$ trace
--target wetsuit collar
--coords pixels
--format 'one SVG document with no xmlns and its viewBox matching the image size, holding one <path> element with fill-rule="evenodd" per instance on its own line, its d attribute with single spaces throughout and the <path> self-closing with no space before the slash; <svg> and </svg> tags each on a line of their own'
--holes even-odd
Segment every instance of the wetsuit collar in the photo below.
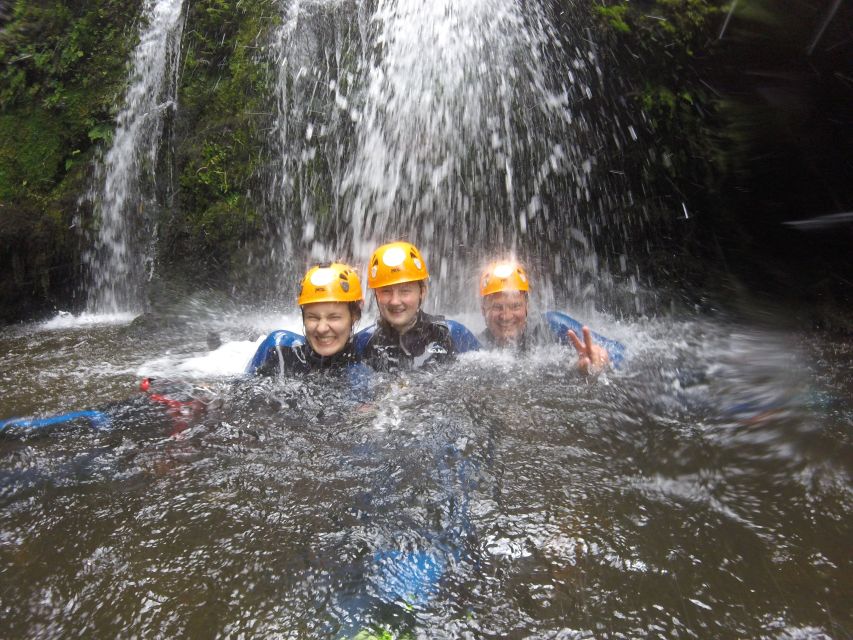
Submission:
<svg viewBox="0 0 853 640">
<path fill-rule="evenodd" d="M 355 354 L 352 335 L 351 335 L 344 348 L 340 351 L 330 356 L 323 356 L 315 352 L 308 341 L 306 340 L 304 346 L 304 350 L 306 361 L 312 369 L 322 370 L 344 366 L 353 362 L 355 358 Z"/>
</svg>

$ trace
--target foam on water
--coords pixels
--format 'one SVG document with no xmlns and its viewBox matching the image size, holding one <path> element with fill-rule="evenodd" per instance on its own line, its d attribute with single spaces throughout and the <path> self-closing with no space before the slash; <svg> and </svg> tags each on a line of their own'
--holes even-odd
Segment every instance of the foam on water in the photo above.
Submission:
<svg viewBox="0 0 853 640">
<path fill-rule="evenodd" d="M 301 333 L 303 329 L 301 315 L 297 310 L 283 313 L 269 313 L 255 312 L 251 310 L 245 310 L 235 314 L 223 314 L 220 318 L 220 322 L 226 329 L 230 325 L 240 323 L 245 324 L 265 333 L 281 329 Z"/>
<path fill-rule="evenodd" d="M 35 326 L 36 330 L 53 330 L 70 329 L 84 327 L 92 327 L 106 325 L 117 325 L 128 324 L 136 318 L 138 314 L 131 312 L 99 313 L 89 313 L 87 312 L 76 315 L 66 312 L 59 312 L 57 316 Z"/>
<path fill-rule="evenodd" d="M 7 620 L 16 635 L 32 637 L 46 619 L 60 635 L 119 635 L 129 627 L 144 635 L 192 635 L 185 622 L 198 612 L 195 601 L 176 600 L 165 614 L 135 588 L 142 574 L 151 593 L 189 592 L 203 583 L 210 606 L 223 611 L 213 631 L 275 636 L 285 628 L 303 637 L 340 638 L 341 620 L 367 627 L 390 608 L 417 637 L 497 636 L 561 637 L 567 627 L 586 629 L 591 620 L 608 620 L 608 627 L 581 634 L 645 637 L 653 624 L 675 635 L 762 637 L 844 636 L 832 620 L 843 614 L 851 493 L 844 453 L 849 414 L 848 369 L 841 369 L 823 414 L 808 414 L 800 388 L 815 381 L 785 336 L 714 320 L 591 323 L 595 329 L 624 341 L 635 354 L 625 368 L 597 381 L 575 374 L 572 347 L 537 349 L 523 357 L 506 351 L 465 355 L 448 368 L 396 378 L 375 374 L 375 397 L 355 399 L 325 378 L 234 380 L 268 328 L 300 329 L 298 314 L 210 314 L 139 331 L 107 325 L 49 335 L 50 340 L 0 331 L 4 417 L 105 408 L 114 420 L 111 432 L 75 425 L 31 438 L 1 440 L 0 493 L 5 502 L 0 532 L 11 548 L 0 560 L 24 578 L 11 584 Z M 141 375 L 179 379 L 215 391 L 218 402 L 178 410 L 152 402 L 136 389 Z M 394 586 L 405 578 L 422 587 L 429 605 L 398 611 Z M 798 597 L 794 588 L 825 593 L 828 606 Z M 204 335 L 215 327 L 224 344 L 208 352 Z M 77 599 L 73 615 L 52 595 L 61 591 Z M 845 345 L 812 343 L 824 357 Z M 411 568 L 438 566 L 437 580 Z M 123 603 L 101 618 L 105 599 Z M 474 328 L 479 316 L 456 317 Z"/>
<path fill-rule="evenodd" d="M 236 341 L 226 342 L 216 349 L 200 356 L 196 356 L 186 359 L 181 356 L 166 355 L 155 359 L 146 361 L 136 370 L 136 374 L 141 377 L 154 377 L 202 379 L 229 377 L 241 375 L 252 356 L 264 338 L 260 337 L 254 341 Z"/>
</svg>

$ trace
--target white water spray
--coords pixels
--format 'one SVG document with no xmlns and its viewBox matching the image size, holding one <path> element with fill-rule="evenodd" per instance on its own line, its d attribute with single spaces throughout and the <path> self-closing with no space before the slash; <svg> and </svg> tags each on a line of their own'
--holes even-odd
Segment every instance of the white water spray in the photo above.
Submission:
<svg viewBox="0 0 853 640">
<path fill-rule="evenodd" d="M 630 195 L 607 184 L 601 150 L 612 145 L 614 123 L 583 108 L 600 87 L 602 72 L 588 33 L 579 27 L 567 47 L 540 2 L 498 0 L 378 0 L 368 6 L 329 1 L 290 3 L 277 48 L 280 63 L 278 141 L 284 163 L 274 190 L 280 196 L 285 228 L 291 220 L 285 254 L 318 259 L 345 258 L 364 265 L 378 243 L 408 238 L 425 251 L 440 305 L 465 306 L 480 264 L 489 256 L 515 252 L 531 264 L 543 291 L 550 290 L 545 281 L 554 273 L 576 292 L 603 273 L 593 242 L 613 220 Z M 292 259 L 285 278 L 294 279 Z"/>
<path fill-rule="evenodd" d="M 177 65 L 184 19 L 183 0 L 146 0 L 143 9 L 140 40 L 133 53 L 128 84 L 111 147 L 96 170 L 93 190 L 90 194 L 99 226 L 97 239 L 88 260 L 92 279 L 88 300 L 89 312 L 110 313 L 139 310 L 142 305 L 143 287 L 153 265 L 156 230 L 154 221 L 157 202 L 154 190 L 154 175 L 162 140 L 164 116 L 176 107 Z"/>
</svg>

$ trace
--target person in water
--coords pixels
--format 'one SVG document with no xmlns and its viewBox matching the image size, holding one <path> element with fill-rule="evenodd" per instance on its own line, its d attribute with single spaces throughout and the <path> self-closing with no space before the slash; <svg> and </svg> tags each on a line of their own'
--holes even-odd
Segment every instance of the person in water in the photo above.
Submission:
<svg viewBox="0 0 853 640">
<path fill-rule="evenodd" d="M 560 341 L 548 325 L 540 319 L 531 320 L 528 313 L 529 279 L 523 266 L 513 261 L 504 261 L 491 264 L 482 275 L 480 282 L 481 309 L 487 328 L 478 336 L 481 343 L 486 349 L 514 348 L 523 351 L 535 345 L 552 343 Z M 610 358 L 606 349 L 594 343 L 590 330 L 585 325 L 582 330 L 583 342 L 572 329 L 566 333 L 578 354 L 577 368 L 584 373 L 598 373 L 608 365 Z"/>
<path fill-rule="evenodd" d="M 408 242 L 394 242 L 380 246 L 373 254 L 368 265 L 368 287 L 373 291 L 380 315 L 375 329 L 361 352 L 363 361 L 377 371 L 408 370 L 452 361 L 455 352 L 450 330 L 442 317 L 432 316 L 423 311 L 422 307 L 427 294 L 428 271 L 426 265 L 417 248 Z"/>
<path fill-rule="evenodd" d="M 354 328 L 361 317 L 363 301 L 361 283 L 355 270 L 346 264 L 338 263 L 326 263 L 310 268 L 303 278 L 297 302 L 301 309 L 306 342 L 268 349 L 265 359 L 257 368 L 256 373 L 262 375 L 305 373 L 316 371 L 336 371 L 356 363 L 357 359 L 353 343 Z"/>
</svg>

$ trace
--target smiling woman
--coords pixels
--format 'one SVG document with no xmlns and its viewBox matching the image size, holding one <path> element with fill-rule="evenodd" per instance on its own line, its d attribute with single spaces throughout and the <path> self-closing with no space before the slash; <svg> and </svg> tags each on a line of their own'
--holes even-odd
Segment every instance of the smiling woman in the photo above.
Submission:
<svg viewBox="0 0 853 640">
<path fill-rule="evenodd" d="M 381 246 L 375 250 L 369 263 L 368 286 L 374 292 L 380 316 L 375 329 L 368 338 L 362 353 L 364 360 L 375 370 L 383 371 L 415 369 L 453 361 L 456 352 L 450 327 L 442 317 L 432 316 L 423 311 L 422 306 L 427 294 L 428 270 L 419 250 L 409 242 L 393 242 Z"/>
<path fill-rule="evenodd" d="M 309 269 L 302 281 L 297 302 L 301 307 L 304 327 L 305 341 L 297 339 L 287 341 L 280 339 L 279 332 L 272 334 L 259 348 L 250 366 L 251 370 L 260 375 L 307 373 L 314 371 L 337 370 L 356 363 L 356 357 L 352 339 L 355 326 L 361 317 L 363 299 L 360 281 L 354 269 L 343 263 L 325 263 Z"/>
<path fill-rule="evenodd" d="M 354 315 L 347 305 L 337 302 L 322 302 L 309 305 L 303 311 L 303 320 L 306 338 L 314 351 L 321 356 L 327 357 L 332 356 L 344 349 L 350 337 L 354 321 Z"/>
</svg>

